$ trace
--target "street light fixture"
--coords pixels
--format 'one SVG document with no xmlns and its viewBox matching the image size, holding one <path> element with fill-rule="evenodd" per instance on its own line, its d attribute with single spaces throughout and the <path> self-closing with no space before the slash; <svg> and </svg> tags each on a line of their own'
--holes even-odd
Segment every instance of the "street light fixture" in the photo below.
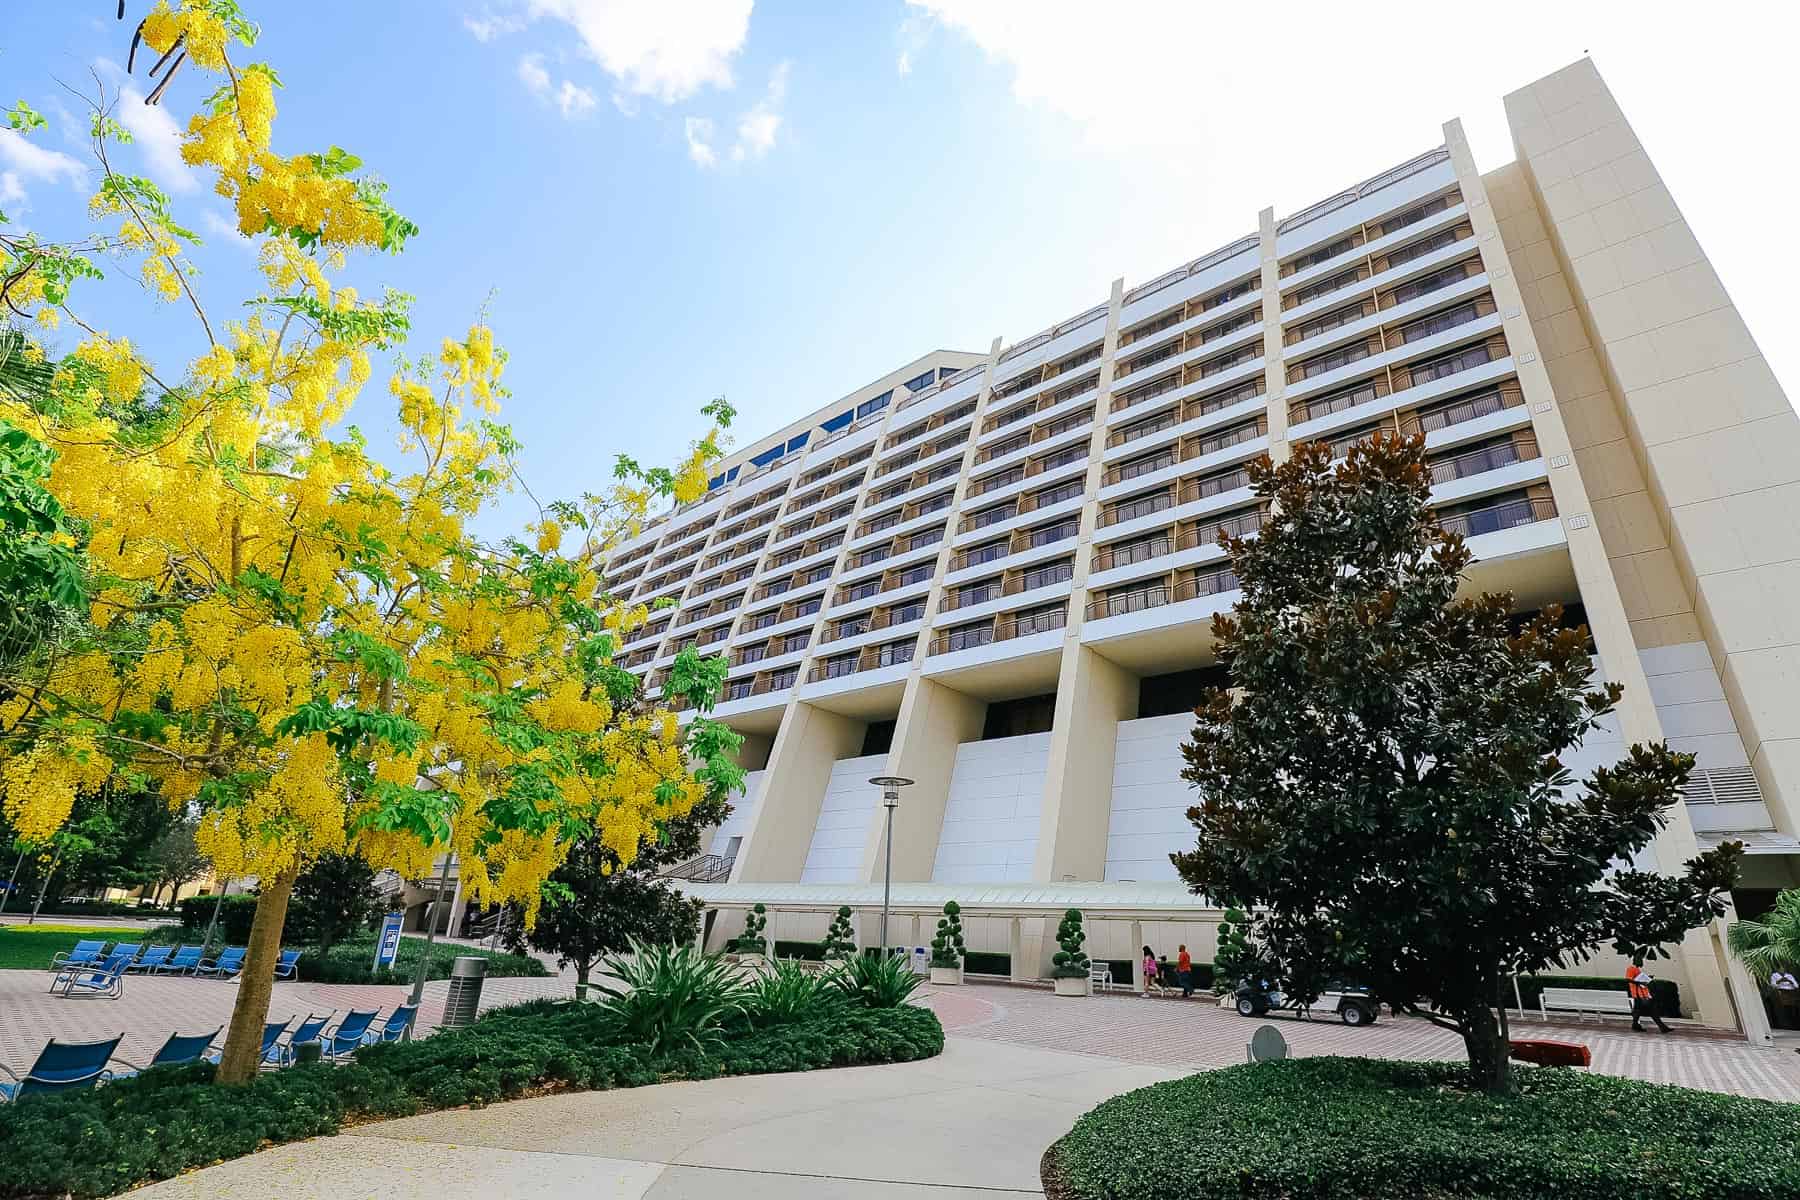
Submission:
<svg viewBox="0 0 1800 1200">
<path fill-rule="evenodd" d="M 911 779 L 895 776 L 876 776 L 868 782 L 883 789 L 883 804 L 886 809 L 886 863 L 884 877 L 884 893 L 880 937 L 883 957 L 888 953 L 888 928 L 891 893 L 892 863 L 892 837 L 894 813 L 899 803 L 899 789 L 914 783 Z"/>
</svg>

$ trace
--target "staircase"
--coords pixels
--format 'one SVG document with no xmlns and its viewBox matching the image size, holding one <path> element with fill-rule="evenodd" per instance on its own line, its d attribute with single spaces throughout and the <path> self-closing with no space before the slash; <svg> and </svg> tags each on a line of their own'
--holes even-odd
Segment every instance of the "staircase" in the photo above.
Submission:
<svg viewBox="0 0 1800 1200">
<path fill-rule="evenodd" d="M 672 866 L 660 873 L 663 878 L 681 879 L 697 882 L 720 882 L 728 879 L 736 858 L 714 854 L 706 854 Z"/>
</svg>

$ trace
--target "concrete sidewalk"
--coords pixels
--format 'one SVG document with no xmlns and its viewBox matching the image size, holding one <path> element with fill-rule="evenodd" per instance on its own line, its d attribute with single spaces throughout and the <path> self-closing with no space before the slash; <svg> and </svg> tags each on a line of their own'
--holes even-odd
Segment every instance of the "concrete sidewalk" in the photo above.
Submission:
<svg viewBox="0 0 1800 1200">
<path fill-rule="evenodd" d="M 373 1124 L 326 1139 L 280 1147 L 134 1192 L 150 1200 L 263 1200 L 390 1200 L 428 1195 L 441 1200 L 572 1196 L 651 1200 L 727 1196 L 740 1200 L 819 1200 L 842 1197 L 906 1200 L 983 1200 L 1039 1194 L 1038 1162 L 1044 1149 L 1101 1099 L 1185 1073 L 1178 1070 L 1036 1048 L 950 1037 L 943 1056 L 920 1063 L 726 1079 L 599 1092 L 575 1093 Z"/>
</svg>

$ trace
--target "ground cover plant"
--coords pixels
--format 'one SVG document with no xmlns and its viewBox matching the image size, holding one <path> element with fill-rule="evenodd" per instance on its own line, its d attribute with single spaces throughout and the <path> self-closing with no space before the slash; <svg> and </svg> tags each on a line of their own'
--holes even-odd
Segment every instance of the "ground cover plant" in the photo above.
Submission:
<svg viewBox="0 0 1800 1200">
<path fill-rule="evenodd" d="M 1607 1077 L 1567 1068 L 1518 1067 L 1510 1094 L 1476 1089 L 1466 1064 L 1309 1057 L 1210 1071 L 1114 1097 L 1083 1116 L 1046 1157 L 1046 1194 L 1066 1200 L 1468 1200 L 1555 1196 L 1560 1200 L 1765 1199 L 1800 1197 L 1800 1107 Z"/>
<path fill-rule="evenodd" d="M 643 1024 L 630 1024 L 609 1004 L 538 1001 L 490 1012 L 467 1029 L 362 1049 L 349 1067 L 303 1066 L 260 1075 L 230 1091 L 208 1087 L 216 1072 L 211 1066 L 160 1069 L 88 1092 L 32 1098 L 0 1110 L 0 1197 L 104 1196 L 273 1143 L 329 1134 L 348 1122 L 498 1101 L 551 1091 L 633 1087 L 665 1081 L 917 1060 L 942 1052 L 943 1031 L 933 1013 L 917 1006 L 875 1007 L 835 997 L 806 1012 L 766 1013 L 740 982 L 729 1005 L 696 1005 L 678 977 L 696 964 L 670 961 L 635 976 L 645 996 L 633 1011 Z M 661 1039 L 654 1044 L 638 1036 L 651 1026 Z M 659 1004 L 665 1009 L 660 1021 L 647 1014 Z"/>
</svg>

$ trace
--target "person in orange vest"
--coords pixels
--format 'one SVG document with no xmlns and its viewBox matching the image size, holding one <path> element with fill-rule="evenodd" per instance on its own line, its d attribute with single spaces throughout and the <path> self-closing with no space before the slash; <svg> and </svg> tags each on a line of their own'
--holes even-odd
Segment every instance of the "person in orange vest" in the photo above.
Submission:
<svg viewBox="0 0 1800 1200">
<path fill-rule="evenodd" d="M 1654 1006 L 1650 984 L 1654 980 L 1652 976 L 1642 968 L 1641 961 L 1635 960 L 1626 968 L 1627 991 L 1631 1000 L 1632 1020 L 1632 1030 L 1639 1032 L 1646 1032 L 1640 1023 L 1642 1017 L 1648 1015 L 1654 1020 L 1660 1032 L 1666 1033 L 1670 1030 Z"/>
</svg>

